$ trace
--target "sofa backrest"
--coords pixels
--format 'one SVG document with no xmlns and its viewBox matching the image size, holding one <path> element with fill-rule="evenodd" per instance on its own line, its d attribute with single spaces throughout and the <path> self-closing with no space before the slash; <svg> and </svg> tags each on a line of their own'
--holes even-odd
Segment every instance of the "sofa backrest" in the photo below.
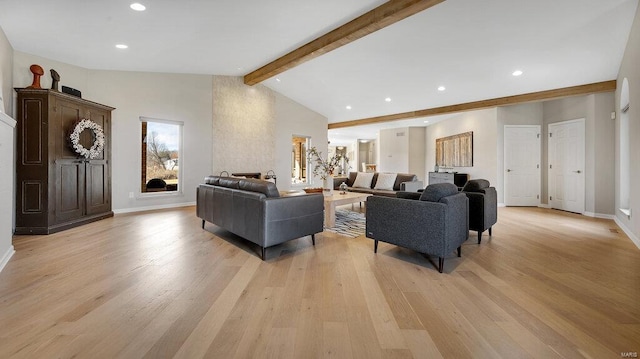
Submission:
<svg viewBox="0 0 640 359">
<path fill-rule="evenodd" d="M 393 186 L 393 190 L 399 191 L 401 183 L 406 182 L 417 181 L 417 175 L 413 174 L 401 173 L 397 173 L 396 179 Z M 356 179 L 358 172 L 350 172 L 346 183 L 348 187 L 352 187 Z M 371 188 L 375 188 L 379 173 L 375 172 L 372 179 L 371 184 Z"/>
<path fill-rule="evenodd" d="M 436 202 L 441 202 L 442 199 L 449 196 L 459 194 L 457 186 L 451 183 L 435 183 L 427 186 L 422 193 L 419 199 L 423 201 Z"/>
<path fill-rule="evenodd" d="M 280 197 L 279 192 L 275 184 L 271 182 L 263 180 L 251 178 L 237 178 L 231 177 L 207 176 L 204 183 L 221 187 L 237 189 L 265 194 L 267 198 Z"/>
</svg>

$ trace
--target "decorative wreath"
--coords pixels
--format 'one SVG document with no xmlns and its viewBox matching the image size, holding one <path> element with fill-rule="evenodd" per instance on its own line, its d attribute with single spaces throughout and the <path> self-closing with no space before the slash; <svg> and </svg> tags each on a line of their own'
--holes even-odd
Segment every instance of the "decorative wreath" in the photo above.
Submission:
<svg viewBox="0 0 640 359">
<path fill-rule="evenodd" d="M 104 132 L 101 126 L 91 120 L 85 119 L 81 119 L 74 127 L 69 137 L 71 142 L 71 146 L 74 151 L 80 155 L 90 159 L 99 157 L 104 148 L 105 142 Z M 93 133 L 94 142 L 90 149 L 87 149 L 79 143 L 80 135 L 85 129 L 90 129 Z"/>
</svg>

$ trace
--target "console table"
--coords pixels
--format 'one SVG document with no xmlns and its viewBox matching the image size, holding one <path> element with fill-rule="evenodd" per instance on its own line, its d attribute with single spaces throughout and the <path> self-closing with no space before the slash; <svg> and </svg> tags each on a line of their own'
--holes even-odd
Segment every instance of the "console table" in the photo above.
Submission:
<svg viewBox="0 0 640 359">
<path fill-rule="evenodd" d="M 470 175 L 463 173 L 458 173 L 436 172 L 429 172 L 428 184 L 443 183 L 452 183 L 459 187 L 463 187 L 468 180 Z"/>
</svg>

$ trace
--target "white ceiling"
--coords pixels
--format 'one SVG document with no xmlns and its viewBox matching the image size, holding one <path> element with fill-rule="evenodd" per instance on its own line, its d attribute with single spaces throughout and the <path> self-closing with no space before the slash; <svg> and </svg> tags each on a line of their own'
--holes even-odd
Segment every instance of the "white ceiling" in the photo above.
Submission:
<svg viewBox="0 0 640 359">
<path fill-rule="evenodd" d="M 447 0 L 438 5 L 279 75 L 262 83 L 325 116 L 331 123 L 610 80 L 616 78 L 637 5 L 639 0 Z M 132 11 L 127 0 L 0 0 L 0 25 L 16 50 L 91 69 L 230 75 L 243 75 L 385 2 L 376 0 L 243 0 L 140 0 L 148 9 L 143 12 Z M 332 130 L 330 136 L 373 138 L 379 125 Z M 391 127 L 424 124 L 424 118 L 385 125 Z M 115 49 L 116 42 L 130 45 L 126 50 Z M 525 72 L 520 78 L 510 75 L 517 68 Z M 436 89 L 441 85 L 447 88 L 443 93 Z"/>
</svg>

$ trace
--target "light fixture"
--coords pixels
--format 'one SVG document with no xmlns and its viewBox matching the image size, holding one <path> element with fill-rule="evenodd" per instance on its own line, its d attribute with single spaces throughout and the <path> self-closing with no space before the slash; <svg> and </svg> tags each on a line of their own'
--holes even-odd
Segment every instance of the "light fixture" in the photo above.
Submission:
<svg viewBox="0 0 640 359">
<path fill-rule="evenodd" d="M 347 105 L 346 108 L 347 110 L 351 110 L 353 108 L 349 105 Z"/>
<path fill-rule="evenodd" d="M 447 89 L 443 86 L 439 86 L 437 89 L 439 90 L 437 91 L 444 91 Z"/>
<path fill-rule="evenodd" d="M 127 49 L 128 47 L 128 45 L 124 44 L 116 44 L 115 47 L 119 49 Z"/>
<path fill-rule="evenodd" d="M 430 123 L 429 122 L 428 120 L 426 120 L 422 122 L 426 123 Z"/>
<path fill-rule="evenodd" d="M 388 98 L 385 98 L 386 103 L 387 102 L 391 102 L 391 98 L 390 97 L 386 97 Z"/>
<path fill-rule="evenodd" d="M 136 11 L 142 11 L 146 10 L 146 7 L 143 5 L 139 3 L 132 3 L 130 6 L 130 8 Z"/>
<path fill-rule="evenodd" d="M 278 78 L 274 79 L 278 82 L 280 82 L 282 81 Z"/>
<path fill-rule="evenodd" d="M 512 74 L 514 76 L 519 76 L 523 74 L 523 71 L 519 70 L 515 70 Z"/>
</svg>

